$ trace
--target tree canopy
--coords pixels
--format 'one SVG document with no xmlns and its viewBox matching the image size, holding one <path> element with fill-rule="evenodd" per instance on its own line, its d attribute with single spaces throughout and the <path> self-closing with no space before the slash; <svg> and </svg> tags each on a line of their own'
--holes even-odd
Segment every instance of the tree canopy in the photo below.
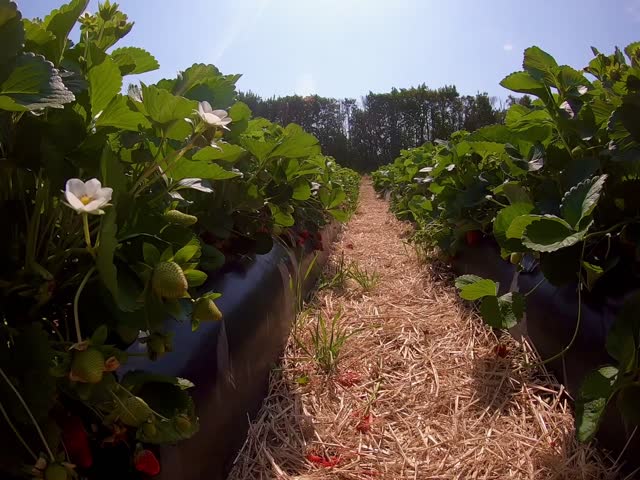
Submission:
<svg viewBox="0 0 640 480">
<path fill-rule="evenodd" d="M 472 131 L 482 126 L 503 122 L 504 109 L 494 97 L 490 97 L 485 93 L 479 93 L 474 96 L 461 96 L 454 85 L 432 89 L 423 84 L 417 87 L 394 89 L 386 93 L 369 93 L 360 100 L 327 98 L 316 95 L 303 97 L 297 95 L 264 99 L 252 92 L 240 93 L 239 99 L 247 104 L 255 114 L 281 124 L 296 123 L 315 135 L 319 140 L 325 153 L 334 157 L 343 165 L 362 171 L 370 171 L 395 159 L 402 149 L 413 148 L 435 140 L 447 138 L 454 132 L 462 129 Z M 515 97 L 508 102 L 516 102 Z"/>
</svg>

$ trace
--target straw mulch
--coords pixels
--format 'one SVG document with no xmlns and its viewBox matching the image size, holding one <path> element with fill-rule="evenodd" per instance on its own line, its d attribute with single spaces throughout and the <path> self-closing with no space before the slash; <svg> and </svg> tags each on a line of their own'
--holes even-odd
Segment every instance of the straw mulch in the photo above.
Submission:
<svg viewBox="0 0 640 480">
<path fill-rule="evenodd" d="M 350 281 L 346 289 L 320 290 L 299 321 L 295 340 L 293 334 L 279 368 L 273 372 L 269 395 L 256 419 L 251 423 L 248 439 L 236 460 L 229 479 L 285 479 L 290 480 L 359 479 L 618 479 L 612 460 L 592 447 L 575 443 L 572 414 L 567 394 L 554 378 L 544 372 L 522 368 L 523 360 L 536 358 L 530 348 L 506 335 L 497 338 L 468 307 L 458 300 L 450 274 L 429 264 L 421 265 L 412 249 L 403 242 L 410 227 L 392 217 L 385 202 L 377 198 L 369 181 L 363 181 L 358 212 L 344 230 L 332 256 L 333 267 L 341 256 L 381 275 L 381 281 L 372 292 L 364 292 Z M 342 324 L 353 333 L 341 351 L 337 370 L 327 376 L 296 342 L 311 348 L 310 332 L 320 315 L 330 318 L 341 310 Z"/>
</svg>

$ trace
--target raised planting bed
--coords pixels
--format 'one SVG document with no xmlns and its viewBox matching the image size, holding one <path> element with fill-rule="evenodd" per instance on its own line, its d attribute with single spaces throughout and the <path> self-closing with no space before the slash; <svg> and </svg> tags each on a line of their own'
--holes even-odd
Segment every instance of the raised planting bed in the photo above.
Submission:
<svg viewBox="0 0 640 480">
<path fill-rule="evenodd" d="M 463 246 L 452 261 L 455 272 L 460 275 L 471 274 L 493 279 L 500 284 L 500 295 L 511 291 L 528 292 L 526 313 L 522 321 L 509 331 L 517 338 L 524 336 L 533 344 L 543 360 L 552 357 L 563 350 L 570 342 L 576 327 L 578 307 L 575 283 L 561 287 L 555 287 L 547 281 L 540 283 L 544 276 L 534 264 L 530 271 L 517 271 L 515 266 L 500 257 L 498 245 L 491 238 L 485 238 L 473 247 Z M 604 348 L 607 335 L 625 299 L 640 289 L 640 285 L 627 284 L 626 288 L 601 290 L 583 294 L 581 321 L 577 336 L 570 349 L 561 357 L 548 363 L 547 366 L 564 385 L 574 399 L 577 395 L 586 375 L 601 366 L 613 361 Z M 623 459 L 631 466 L 640 466 L 640 436 L 633 434 L 634 428 L 626 425 L 612 403 L 609 407 L 596 437 L 603 448 L 611 451 L 616 456 L 624 451 Z"/>
<path fill-rule="evenodd" d="M 315 284 L 328 256 L 328 251 L 339 230 L 337 222 L 324 227 L 322 238 L 323 250 L 313 251 L 308 244 L 296 255 L 276 241 L 269 254 L 258 255 L 251 261 L 228 264 L 218 275 L 213 275 L 202 288 L 202 294 L 213 291 L 223 293 L 217 303 L 223 315 L 223 320 L 216 323 L 203 323 L 195 334 L 188 323 L 167 322 L 167 328 L 174 332 L 174 349 L 172 354 L 152 362 L 143 357 L 132 357 L 127 364 L 127 370 L 140 369 L 159 374 L 187 378 L 195 384 L 191 391 L 200 423 L 200 430 L 191 438 L 172 446 L 165 446 L 160 449 L 161 471 L 157 479 L 224 479 L 235 457 L 245 440 L 251 418 L 257 413 L 267 392 L 269 375 L 281 355 L 294 318 L 297 293 L 291 285 L 302 279 L 302 294 L 307 295 Z M 102 478 L 109 478 L 110 470 L 107 465 L 96 464 L 95 472 Z M 137 342 L 128 350 L 132 353 L 144 352 L 147 347 Z M 311 261 L 315 263 L 309 275 L 303 278 Z"/>
</svg>

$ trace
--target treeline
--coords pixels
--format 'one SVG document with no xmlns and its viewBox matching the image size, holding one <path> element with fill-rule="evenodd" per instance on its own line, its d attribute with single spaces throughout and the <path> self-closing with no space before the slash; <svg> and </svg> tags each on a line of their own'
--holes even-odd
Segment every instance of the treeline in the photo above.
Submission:
<svg viewBox="0 0 640 480">
<path fill-rule="evenodd" d="M 362 171 L 371 171 L 394 160 L 402 149 L 416 147 L 435 140 L 447 138 L 454 132 L 461 129 L 472 131 L 482 126 L 503 121 L 505 106 L 498 104 L 497 100 L 484 93 L 473 96 L 461 96 L 454 85 L 432 90 L 425 85 L 404 89 L 393 89 L 387 93 L 369 93 L 358 102 L 354 99 L 336 99 L 317 96 L 292 96 L 264 99 L 252 92 L 240 93 L 239 100 L 247 103 L 256 116 L 260 116 L 281 124 L 296 123 L 319 138 L 325 154 L 333 156 L 343 165 Z M 517 101 L 511 97 L 510 102 Z"/>
</svg>

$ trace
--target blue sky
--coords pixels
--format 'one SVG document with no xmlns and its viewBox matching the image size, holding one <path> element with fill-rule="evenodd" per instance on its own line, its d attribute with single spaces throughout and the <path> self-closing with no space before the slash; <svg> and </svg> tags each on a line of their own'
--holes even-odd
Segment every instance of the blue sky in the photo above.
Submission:
<svg viewBox="0 0 640 480">
<path fill-rule="evenodd" d="M 213 63 L 224 73 L 243 73 L 238 87 L 264 96 L 315 93 L 326 96 L 358 98 L 370 91 L 378 92 L 425 83 L 432 88 L 454 83 L 462 94 L 473 94 L 481 90 L 505 99 L 508 93 L 497 84 L 507 74 L 520 69 L 524 47 L 537 45 L 554 55 L 559 63 L 581 68 L 591 59 L 591 44 L 608 53 L 617 45 L 621 47 L 640 39 L 640 0 L 336 0 L 122 0 L 119 6 L 136 23 L 132 31 L 119 45 L 143 47 L 155 55 L 161 66 L 160 70 L 139 76 L 145 83 L 172 76 L 194 63 Z M 16 0 L 25 17 L 43 16 L 60 3 L 53 0 Z M 95 11 L 98 1 L 92 0 L 88 10 Z"/>
</svg>

